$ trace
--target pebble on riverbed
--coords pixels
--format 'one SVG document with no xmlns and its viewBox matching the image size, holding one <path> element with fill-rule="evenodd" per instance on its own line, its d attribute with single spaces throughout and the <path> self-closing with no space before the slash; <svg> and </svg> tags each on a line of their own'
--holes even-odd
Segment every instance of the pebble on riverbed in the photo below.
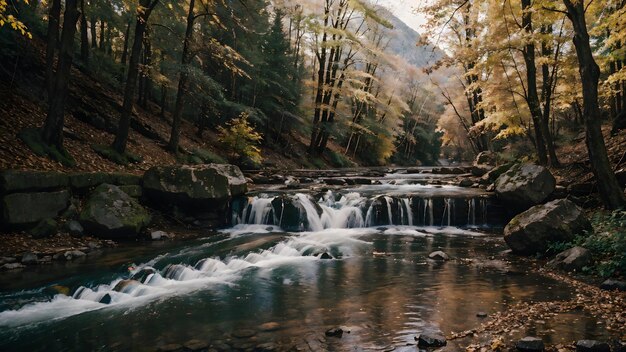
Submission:
<svg viewBox="0 0 626 352">
<path fill-rule="evenodd" d="M 327 330 L 326 329 L 325 335 L 329 337 L 336 337 L 341 338 L 344 332 L 344 330 L 340 328 L 332 328 Z"/>
<path fill-rule="evenodd" d="M 448 261 L 450 258 L 445 252 L 441 251 L 435 251 L 431 253 L 428 256 L 429 259 L 440 261 Z"/>
<path fill-rule="evenodd" d="M 608 343 L 603 342 L 595 340 L 580 340 L 576 342 L 576 352 L 610 352 L 610 347 Z"/>
<path fill-rule="evenodd" d="M 415 341 L 416 339 L 419 347 L 440 347 L 448 345 L 446 339 L 441 332 L 431 332 L 429 333 L 422 333 L 417 337 L 415 337 Z"/>
<path fill-rule="evenodd" d="M 516 350 L 523 352 L 540 352 L 545 350 L 544 342 L 540 338 L 527 336 L 521 339 L 516 343 Z"/>
</svg>

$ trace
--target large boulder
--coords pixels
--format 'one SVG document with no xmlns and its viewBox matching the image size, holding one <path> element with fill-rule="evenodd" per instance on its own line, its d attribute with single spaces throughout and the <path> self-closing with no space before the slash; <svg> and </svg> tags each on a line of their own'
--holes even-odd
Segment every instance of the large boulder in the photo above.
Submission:
<svg viewBox="0 0 626 352">
<path fill-rule="evenodd" d="M 571 248 L 566 250 L 558 254 L 553 260 L 548 263 L 548 266 L 566 271 L 580 271 L 586 266 L 590 264 L 592 260 L 591 252 L 588 249 L 578 246 Z"/>
<path fill-rule="evenodd" d="M 87 232 L 96 236 L 108 238 L 137 236 L 150 222 L 151 217 L 147 210 L 140 205 L 137 200 L 124 193 L 119 187 L 108 184 L 102 184 L 93 191 L 88 198 L 80 215 L 80 222 Z"/>
<path fill-rule="evenodd" d="M 496 179 L 495 184 L 495 191 L 497 195 L 502 201 L 516 210 L 525 210 L 546 200 L 555 189 L 556 181 L 554 177 L 547 168 L 533 164 L 518 164 L 513 166 L 507 171 Z"/>
<path fill-rule="evenodd" d="M 57 217 L 60 213 L 68 207 L 70 195 L 66 189 L 61 191 L 52 192 L 14 193 L 6 195 L 2 198 L 2 217 L 3 223 L 10 227 L 22 227 L 35 224 L 45 219 L 49 219 Z"/>
<path fill-rule="evenodd" d="M 179 205 L 209 201 L 219 201 L 226 200 L 234 196 L 243 195 L 247 190 L 247 181 L 237 166 L 226 164 L 205 164 L 203 165 L 166 166 L 150 168 L 144 175 L 143 182 L 145 195 L 160 202 L 167 201 L 173 202 Z"/>
<path fill-rule="evenodd" d="M 580 208 L 570 201 L 566 199 L 560 199 L 541 205 L 535 206 L 516 216 L 507 224 L 504 230 L 504 239 L 509 246 L 515 253 L 527 255 L 538 253 L 542 253 L 547 250 L 550 243 L 571 241 L 575 235 L 591 229 L 591 224 Z"/>
<path fill-rule="evenodd" d="M 0 172 L 0 192 L 5 194 L 10 193 L 49 190 L 53 190 L 66 187 L 69 181 L 67 175 L 61 173 L 51 172 L 19 171 L 20 170 L 7 170 Z"/>
</svg>

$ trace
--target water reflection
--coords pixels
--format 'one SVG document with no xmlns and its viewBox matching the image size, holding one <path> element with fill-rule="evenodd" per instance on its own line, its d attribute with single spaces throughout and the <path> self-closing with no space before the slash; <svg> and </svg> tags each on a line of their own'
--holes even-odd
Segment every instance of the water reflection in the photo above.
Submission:
<svg viewBox="0 0 626 352">
<path fill-rule="evenodd" d="M 415 344 L 414 335 L 425 329 L 440 329 L 446 333 L 468 329 L 481 324 L 477 312 L 493 313 L 521 301 L 543 301 L 569 299 L 572 291 L 570 287 L 534 274 L 514 275 L 510 273 L 525 272 L 523 264 L 497 256 L 505 247 L 501 240 L 492 236 L 473 236 L 458 230 L 459 235 L 441 234 L 429 235 L 413 230 L 398 228 L 393 236 L 372 228 L 351 236 L 359 239 L 342 242 L 341 259 L 296 260 L 243 270 L 240 276 L 226 284 L 206 284 L 196 289 L 115 306 L 106 306 L 58 320 L 38 321 L 18 327 L 3 328 L 0 332 L 0 350 L 151 350 L 172 343 L 182 344 L 192 339 L 200 339 L 228 349 L 245 349 L 272 342 L 285 349 L 299 346 L 305 350 L 354 350 L 355 346 L 367 350 L 401 349 L 408 344 Z M 224 258 L 258 252 L 302 235 L 267 233 L 229 237 L 225 236 L 184 247 L 170 254 L 156 257 L 151 263 L 157 269 L 183 262 L 193 266 L 200 259 L 209 257 Z M 546 341 L 597 337 L 598 330 L 589 329 L 596 322 L 589 316 L 573 313 L 572 318 L 562 317 L 536 324 L 532 331 L 519 331 L 520 336 L 531 333 L 546 337 Z M 105 266 L 90 274 L 81 271 L 72 282 L 101 282 L 120 273 Z M 448 262 L 436 262 L 426 259 L 432 250 L 443 250 L 453 258 Z M 325 337 L 324 330 L 339 326 L 350 331 L 341 338 Z M 458 348 L 454 343 L 448 349 Z"/>
</svg>

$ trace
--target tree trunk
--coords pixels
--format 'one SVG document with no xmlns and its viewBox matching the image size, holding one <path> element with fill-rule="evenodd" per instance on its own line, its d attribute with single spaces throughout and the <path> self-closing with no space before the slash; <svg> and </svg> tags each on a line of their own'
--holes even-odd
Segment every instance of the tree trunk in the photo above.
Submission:
<svg viewBox="0 0 626 352">
<path fill-rule="evenodd" d="M 140 54 L 142 49 L 142 39 L 147 23 L 150 14 L 159 1 L 157 0 L 141 0 L 140 5 L 144 11 L 138 11 L 137 16 L 134 39 L 130 56 L 128 74 L 124 94 L 124 99 L 123 103 L 122 114 L 119 121 L 118 128 L 115 139 L 112 146 L 119 154 L 124 154 L 128 138 L 133 105 L 134 94 L 137 82 L 138 70 Z"/>
<path fill-rule="evenodd" d="M 91 46 L 94 50 L 95 49 L 97 48 L 97 41 L 96 22 L 97 22 L 96 18 L 92 16 L 91 18 L 90 25 L 91 42 Z"/>
<path fill-rule="evenodd" d="M 601 127 L 601 113 L 598 100 L 598 85 L 600 70 L 594 59 L 586 26 L 584 2 L 579 1 L 574 3 L 570 0 L 562 0 L 567 9 L 567 15 L 572 23 L 574 31 L 573 41 L 576 49 L 582 83 L 583 103 L 583 114 L 586 130 L 586 143 L 593 171 L 598 187 L 600 197 L 606 208 L 614 210 L 626 206 L 626 198 L 615 176 L 608 158 Z"/>
<path fill-rule="evenodd" d="M 130 19 L 127 24 L 125 33 L 124 38 L 123 48 L 121 58 L 121 66 L 122 66 L 121 70 L 120 81 L 123 82 L 124 80 L 125 75 L 126 71 L 126 65 L 127 61 L 129 44 L 130 40 L 130 30 L 132 22 Z"/>
<path fill-rule="evenodd" d="M 77 7 L 77 0 L 65 0 L 65 7 L 63 27 L 59 57 L 58 68 L 53 80 L 54 91 L 54 95 L 50 95 L 47 117 L 41 132 L 43 141 L 48 145 L 56 147 L 59 151 L 63 149 L 63 136 L 64 112 L 73 57 L 74 49 L 74 38 L 76 31 L 76 24 L 78 20 L 79 14 Z"/>
<path fill-rule="evenodd" d="M 545 63 L 542 66 L 542 99 L 544 107 L 541 120 L 548 157 L 549 165 L 555 167 L 559 166 L 559 162 L 556 153 L 556 148 L 554 142 L 553 134 L 550 130 L 550 122 L 552 98 L 553 78 L 550 74 L 549 64 Z M 550 57 L 552 53 L 552 49 L 545 39 L 543 40 L 541 49 L 543 58 Z M 552 32 L 552 25 L 542 26 L 541 33 L 545 35 Z M 558 56 L 554 56 L 556 61 Z M 556 71 L 556 63 L 554 69 Z"/>
<path fill-rule="evenodd" d="M 539 164 L 544 165 L 548 164 L 545 139 L 545 134 L 543 130 L 542 115 L 537 89 L 537 83 L 536 78 L 537 72 L 535 60 L 535 46 L 533 41 L 529 39 L 523 50 L 523 57 L 526 65 L 527 93 L 526 99 L 532 118 L 535 135 L 536 146 Z M 522 26 L 527 34 L 531 35 L 533 30 L 532 25 L 531 0 L 521 0 L 523 13 L 522 18 Z"/>
<path fill-rule="evenodd" d="M 146 109 L 148 104 L 150 97 L 152 86 L 150 77 L 149 73 L 150 66 L 152 62 L 152 50 L 149 32 L 149 28 L 147 28 L 146 33 L 144 37 L 145 42 L 144 43 L 145 50 L 144 51 L 144 81 L 143 104 L 143 108 Z"/>
<path fill-rule="evenodd" d="M 81 42 L 81 59 L 85 65 L 88 65 L 89 59 L 89 53 L 88 32 L 88 28 L 86 14 L 84 4 L 84 0 L 81 0 L 80 4 L 81 10 L 80 22 Z"/>
<path fill-rule="evenodd" d="M 61 0 L 53 0 L 51 3 L 49 12 L 48 21 L 46 54 L 46 65 L 45 88 L 49 99 L 51 98 L 54 92 L 54 61 L 59 35 L 59 26 L 61 6 Z"/>
<path fill-rule="evenodd" d="M 99 50 L 102 52 L 104 52 L 105 44 L 105 23 L 102 19 L 100 22 L 100 31 Z"/>
<path fill-rule="evenodd" d="M 172 126 L 169 143 L 167 148 L 170 152 L 177 153 L 179 141 L 180 129 L 184 104 L 184 98 L 186 93 L 188 76 L 189 52 L 189 48 L 193 33 L 193 25 L 195 18 L 194 14 L 195 0 L 190 0 L 188 16 L 187 17 L 187 24 L 183 46 L 181 62 L 181 68 L 178 85 L 178 89 L 177 93 Z"/>
</svg>

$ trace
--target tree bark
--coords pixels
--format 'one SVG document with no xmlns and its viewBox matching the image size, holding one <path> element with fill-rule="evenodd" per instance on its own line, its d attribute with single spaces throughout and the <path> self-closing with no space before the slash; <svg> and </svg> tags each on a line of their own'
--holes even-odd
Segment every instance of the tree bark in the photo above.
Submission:
<svg viewBox="0 0 626 352">
<path fill-rule="evenodd" d="M 80 0 L 80 4 L 81 12 L 80 21 L 81 43 L 81 59 L 85 65 L 88 65 L 89 59 L 89 49 L 88 34 L 88 30 L 87 19 L 84 4 L 84 0 Z"/>
<path fill-rule="evenodd" d="M 77 8 L 77 0 L 66 0 L 65 5 L 63 28 L 61 39 L 61 44 L 59 53 L 58 68 L 53 80 L 53 89 L 54 95 L 49 95 L 49 103 L 47 117 L 41 132 L 42 140 L 50 146 L 54 146 L 59 150 L 63 150 L 63 138 L 64 112 L 74 51 L 74 38 L 76 31 L 76 24 L 79 16 L 79 12 Z"/>
<path fill-rule="evenodd" d="M 127 24 L 124 36 L 123 48 L 120 63 L 121 61 L 121 69 L 120 82 L 124 83 L 124 79 L 126 71 L 126 66 L 128 57 L 128 53 L 130 38 L 130 30 L 132 23 L 130 19 Z"/>
<path fill-rule="evenodd" d="M 130 56 L 128 74 L 124 94 L 124 99 L 123 103 L 122 114 L 119 121 L 118 128 L 115 139 L 111 147 L 119 153 L 124 154 L 128 138 L 133 105 L 134 94 L 137 82 L 138 70 L 140 54 L 142 49 L 142 39 L 147 23 L 150 14 L 159 1 L 157 0 L 140 0 L 140 5 L 144 11 L 138 11 L 136 18 L 136 23 L 134 40 Z"/>
<path fill-rule="evenodd" d="M 530 38 L 525 45 L 523 51 L 523 57 L 526 65 L 527 93 L 526 99 L 532 118 L 535 135 L 536 146 L 539 164 L 543 165 L 547 165 L 548 163 L 545 138 L 545 134 L 543 130 L 542 115 L 537 89 L 537 82 L 536 78 L 537 72 L 535 60 L 535 44 Z M 531 0 L 521 0 L 522 8 L 523 12 L 522 17 L 522 26 L 527 34 L 532 35 L 533 30 L 532 25 Z"/>
<path fill-rule="evenodd" d="M 100 31 L 99 50 L 102 52 L 104 52 L 105 46 L 105 24 L 104 20 L 101 20 L 100 23 Z"/>
<path fill-rule="evenodd" d="M 97 22 L 96 18 L 92 16 L 91 19 L 90 23 L 91 43 L 91 47 L 94 49 L 98 48 L 97 47 L 97 35 L 96 26 Z"/>
<path fill-rule="evenodd" d="M 541 120 L 548 157 L 548 161 L 550 166 L 556 167 L 560 165 L 556 152 L 556 148 L 554 142 L 553 134 L 550 129 L 550 122 L 552 98 L 553 78 L 551 75 L 548 63 L 544 63 L 542 66 L 542 91 L 543 111 Z M 552 48 L 548 44 L 546 40 L 543 39 L 541 47 L 542 56 L 547 57 L 551 56 L 552 52 Z M 542 26 L 541 33 L 545 35 L 552 32 L 552 25 L 547 26 Z M 555 57 L 555 62 L 558 57 L 558 51 Z M 556 63 L 553 69 L 556 70 Z"/>
<path fill-rule="evenodd" d="M 572 23 L 574 31 L 573 41 L 575 46 L 579 65 L 579 71 L 582 81 L 583 105 L 583 114 L 586 130 L 586 143 L 593 171 L 598 187 L 600 197 L 605 207 L 612 210 L 626 207 L 626 198 L 615 176 L 608 158 L 601 127 L 601 113 L 598 100 L 598 85 L 600 70 L 594 59 L 586 26 L 585 9 L 582 1 L 573 2 L 569 0 L 562 0 L 567 9 L 567 16 Z"/>
<path fill-rule="evenodd" d="M 170 152 L 177 153 L 179 143 L 180 131 L 184 101 L 188 83 L 188 75 L 189 53 L 190 49 L 189 48 L 193 33 L 193 25 L 195 18 L 194 12 L 195 0 L 190 0 L 188 16 L 187 17 L 187 24 L 183 46 L 181 61 L 181 69 L 179 79 L 172 125 L 169 143 L 167 148 Z"/>
<path fill-rule="evenodd" d="M 50 7 L 48 18 L 47 43 L 46 48 L 46 68 L 45 85 L 47 94 L 49 99 L 51 98 L 54 92 L 54 66 L 55 52 L 57 47 L 59 36 L 59 26 L 61 6 L 61 0 L 53 0 Z"/>
</svg>

